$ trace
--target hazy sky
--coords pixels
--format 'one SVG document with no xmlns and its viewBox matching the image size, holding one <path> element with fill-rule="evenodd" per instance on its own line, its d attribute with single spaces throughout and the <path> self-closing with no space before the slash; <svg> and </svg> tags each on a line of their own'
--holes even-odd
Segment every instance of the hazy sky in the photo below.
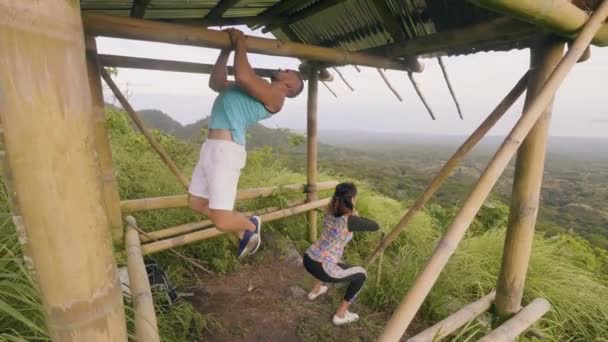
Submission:
<svg viewBox="0 0 608 342">
<path fill-rule="evenodd" d="M 351 66 L 340 67 L 341 71 L 356 91 L 352 92 L 336 77 L 329 85 L 339 95 L 336 99 L 320 84 L 318 125 L 320 130 L 357 130 L 435 134 L 466 134 L 472 132 L 512 87 L 528 67 L 529 51 L 523 50 L 504 53 L 481 53 L 444 59 L 454 88 L 463 110 L 465 120 L 459 118 L 435 59 L 422 59 L 426 71 L 415 76 L 438 119 L 432 121 L 412 88 L 405 72 L 387 71 L 388 78 L 405 100 L 400 103 L 387 87 L 375 69 L 363 67 L 360 73 Z M 604 80 L 608 77 L 608 49 L 593 48 L 591 60 L 576 66 L 559 91 L 554 108 L 550 135 L 608 137 L 608 108 L 606 104 L 608 89 Z M 132 105 L 138 110 L 153 108 L 162 110 L 183 124 L 191 123 L 208 115 L 215 95 L 207 86 L 208 76 L 180 73 L 127 69 L 119 69 L 118 84 L 123 90 L 128 89 Z M 206 63 L 214 63 L 218 50 L 104 38 L 98 38 L 98 48 L 101 53 Z M 261 123 L 271 128 L 282 127 L 301 130 L 306 128 L 306 90 L 298 98 L 288 100 L 282 112 Z M 254 67 L 296 69 L 299 63 L 298 59 L 250 55 L 250 61 Z M 507 134 L 519 115 L 523 101 L 520 100 L 490 134 Z"/>
</svg>

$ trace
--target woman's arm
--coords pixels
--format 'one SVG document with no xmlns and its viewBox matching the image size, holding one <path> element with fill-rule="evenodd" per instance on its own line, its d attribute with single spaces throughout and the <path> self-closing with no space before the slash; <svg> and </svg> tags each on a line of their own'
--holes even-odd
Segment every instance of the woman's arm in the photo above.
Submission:
<svg viewBox="0 0 608 342">
<path fill-rule="evenodd" d="M 375 231 L 379 230 L 379 225 L 374 221 L 369 219 L 354 215 L 348 215 L 348 229 L 350 232 L 361 231 Z"/>
<path fill-rule="evenodd" d="M 212 69 L 211 74 L 209 80 L 209 87 L 213 90 L 219 93 L 229 87 L 233 82 L 228 81 L 227 76 L 227 62 L 231 52 L 231 50 L 227 49 L 223 49 L 220 53 L 217 60 Z"/>
</svg>

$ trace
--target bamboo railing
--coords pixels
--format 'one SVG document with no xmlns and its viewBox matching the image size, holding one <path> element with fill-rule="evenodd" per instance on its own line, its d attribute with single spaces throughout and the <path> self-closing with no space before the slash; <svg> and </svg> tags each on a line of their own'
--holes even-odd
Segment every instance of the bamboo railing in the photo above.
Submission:
<svg viewBox="0 0 608 342">
<path fill-rule="evenodd" d="M 188 195 L 183 195 L 179 195 L 162 197 L 127 200 L 121 201 L 121 210 L 125 213 L 150 210 L 188 207 Z M 300 184 L 290 184 L 290 185 L 256 188 L 240 190 L 237 193 L 237 200 L 245 200 L 271 196 L 278 191 L 299 191 L 304 192 L 306 189 L 306 185 Z M 326 190 L 333 189 L 338 184 L 335 180 L 316 183 L 317 190 Z"/>
<path fill-rule="evenodd" d="M 478 341 L 481 342 L 508 342 L 515 341 L 517 337 L 536 322 L 551 309 L 551 305 L 545 298 L 537 298 L 507 321 L 484 337 Z"/>
</svg>

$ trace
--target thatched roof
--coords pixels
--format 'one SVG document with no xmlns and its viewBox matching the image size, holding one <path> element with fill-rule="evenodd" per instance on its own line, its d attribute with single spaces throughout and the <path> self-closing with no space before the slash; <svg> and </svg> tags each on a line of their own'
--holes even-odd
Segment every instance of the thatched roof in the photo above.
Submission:
<svg viewBox="0 0 608 342">
<path fill-rule="evenodd" d="M 432 0 L 212 0 L 81 0 L 82 10 L 120 16 L 131 16 L 154 20 L 174 21 L 204 25 L 214 24 L 247 24 L 251 27 L 262 27 L 280 39 L 330 47 L 339 47 L 354 51 L 373 49 L 377 52 L 394 57 L 409 55 L 448 55 L 463 54 L 481 51 L 506 50 L 527 47 L 538 27 L 512 19 L 463 1 Z"/>
</svg>

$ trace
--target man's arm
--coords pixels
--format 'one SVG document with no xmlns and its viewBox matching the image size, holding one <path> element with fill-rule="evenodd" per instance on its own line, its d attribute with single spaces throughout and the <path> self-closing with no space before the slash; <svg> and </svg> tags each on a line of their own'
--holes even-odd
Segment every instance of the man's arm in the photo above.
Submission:
<svg viewBox="0 0 608 342">
<path fill-rule="evenodd" d="M 213 90 L 219 93 L 234 83 L 227 80 L 227 62 L 231 52 L 229 49 L 223 49 L 220 53 L 217 60 L 212 69 L 209 80 L 209 87 Z"/>
<path fill-rule="evenodd" d="M 235 51 L 234 67 L 236 83 L 249 94 L 264 104 L 267 109 L 273 113 L 279 112 L 283 105 L 285 99 L 285 95 L 273 88 L 269 82 L 255 74 L 248 60 L 247 55 L 246 39 L 243 33 L 237 30 L 229 31 Z"/>
</svg>

